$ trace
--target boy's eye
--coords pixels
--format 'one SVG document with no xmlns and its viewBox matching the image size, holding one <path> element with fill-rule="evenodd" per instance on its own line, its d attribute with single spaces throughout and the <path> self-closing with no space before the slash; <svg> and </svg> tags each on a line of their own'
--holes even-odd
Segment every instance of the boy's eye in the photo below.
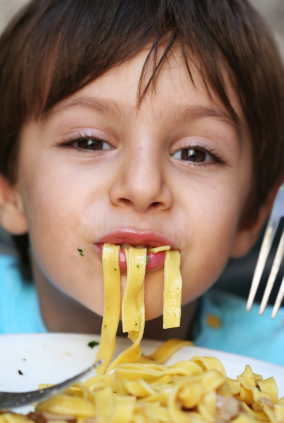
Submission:
<svg viewBox="0 0 284 423">
<path fill-rule="evenodd" d="M 184 148 L 179 150 L 172 154 L 172 157 L 179 160 L 183 160 L 192 162 L 197 163 L 203 163 L 212 160 L 212 156 L 208 153 L 200 149 L 196 148 L 188 147 L 190 148 Z"/>
<path fill-rule="evenodd" d="M 98 150 L 111 150 L 113 147 L 107 142 L 99 139 L 91 138 L 83 138 L 77 140 L 73 142 L 74 146 L 80 149 L 85 150 L 89 150 L 93 151 Z"/>
</svg>

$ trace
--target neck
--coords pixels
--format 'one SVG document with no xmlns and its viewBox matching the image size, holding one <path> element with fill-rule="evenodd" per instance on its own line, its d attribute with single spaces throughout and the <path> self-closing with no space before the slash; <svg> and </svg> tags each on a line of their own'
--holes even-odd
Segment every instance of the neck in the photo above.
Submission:
<svg viewBox="0 0 284 423">
<path fill-rule="evenodd" d="M 51 332 L 101 334 L 102 317 L 96 314 L 78 302 L 57 289 L 54 285 L 47 280 L 38 267 L 35 261 L 33 261 L 33 272 L 40 305 L 41 314 L 46 328 Z M 162 330 L 163 324 L 163 317 L 161 316 L 145 323 L 144 338 L 149 339 L 161 340 L 163 341 L 172 338 L 187 339 L 196 305 L 196 301 L 182 306 L 181 320 L 181 324 L 179 328 L 175 328 Z M 122 332 L 121 321 L 117 332 L 117 336 L 128 336 Z"/>
</svg>

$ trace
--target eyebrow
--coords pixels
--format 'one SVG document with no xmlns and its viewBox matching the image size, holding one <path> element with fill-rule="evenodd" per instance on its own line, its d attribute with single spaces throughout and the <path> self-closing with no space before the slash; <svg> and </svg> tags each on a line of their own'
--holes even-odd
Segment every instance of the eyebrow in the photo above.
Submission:
<svg viewBox="0 0 284 423">
<path fill-rule="evenodd" d="M 109 114 L 118 116 L 124 118 L 130 118 L 133 113 L 133 107 L 124 103 L 121 103 L 111 99 L 103 99 L 91 97 L 80 97 L 66 103 L 64 102 L 57 105 L 49 111 L 48 110 L 43 119 L 49 120 L 55 113 L 61 113 L 69 109 L 77 107 L 81 107 L 90 109 L 97 112 L 101 114 Z"/>
<path fill-rule="evenodd" d="M 219 107 L 217 108 L 213 108 L 201 106 L 187 106 L 181 105 L 178 110 L 172 112 L 176 114 L 174 117 L 175 119 L 183 121 L 192 121 L 203 118 L 210 117 L 216 118 L 221 121 L 231 126 L 237 137 L 240 141 L 242 138 L 241 123 L 239 118 L 235 113 L 235 116 L 225 112 L 224 110 Z"/>
<path fill-rule="evenodd" d="M 179 122 L 193 121 L 202 118 L 211 117 L 216 118 L 231 126 L 237 137 L 240 141 L 242 139 L 241 132 L 241 124 L 240 120 L 236 114 L 234 115 L 227 113 L 220 107 L 213 108 L 202 106 L 178 104 L 171 104 L 161 111 L 163 117 L 165 120 L 167 115 L 172 117 L 170 118 Z M 104 99 L 92 97 L 80 97 L 66 103 L 61 103 L 57 105 L 45 114 L 44 120 L 48 120 L 56 113 L 61 113 L 66 110 L 78 107 L 88 108 L 101 114 L 107 114 L 117 116 L 126 119 L 131 119 L 134 114 L 138 112 L 138 108 L 124 103 L 118 102 L 112 99 Z"/>
</svg>

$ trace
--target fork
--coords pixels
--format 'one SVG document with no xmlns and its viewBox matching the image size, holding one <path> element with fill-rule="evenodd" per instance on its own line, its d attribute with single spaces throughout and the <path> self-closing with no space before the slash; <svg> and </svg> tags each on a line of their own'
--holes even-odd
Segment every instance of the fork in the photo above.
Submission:
<svg viewBox="0 0 284 423">
<path fill-rule="evenodd" d="M 259 284 L 273 241 L 280 220 L 284 214 L 284 182 L 280 187 L 276 196 L 268 223 L 265 232 L 257 264 L 255 270 L 247 303 L 247 312 L 251 309 Z M 284 231 L 283 229 L 276 253 L 266 286 L 260 306 L 259 314 L 263 314 L 268 302 L 269 297 L 275 281 L 284 253 Z M 272 311 L 271 318 L 275 318 L 284 297 L 284 276 Z"/>
<path fill-rule="evenodd" d="M 0 392 L 0 410 L 15 408 L 34 403 L 39 403 L 58 394 L 63 391 L 86 375 L 92 370 L 96 368 L 102 364 L 104 360 L 101 359 L 85 370 L 78 374 L 62 382 L 43 389 L 33 391 L 21 392 Z"/>
</svg>

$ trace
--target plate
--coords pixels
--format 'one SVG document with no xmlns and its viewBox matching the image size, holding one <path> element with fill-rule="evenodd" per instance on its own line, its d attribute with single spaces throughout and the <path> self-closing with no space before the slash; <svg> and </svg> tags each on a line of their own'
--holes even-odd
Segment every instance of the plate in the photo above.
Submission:
<svg viewBox="0 0 284 423">
<path fill-rule="evenodd" d="M 100 335 L 49 333 L 42 334 L 34 334 L 0 335 L 0 391 L 19 391 L 36 390 L 39 383 L 58 383 L 84 370 L 94 362 L 99 346 L 90 347 L 88 344 L 93 341 L 100 342 Z M 260 374 L 265 378 L 273 376 L 277 383 L 280 399 L 284 394 L 284 367 L 246 357 L 209 349 L 192 346 L 187 346 L 175 353 L 166 364 L 171 365 L 178 361 L 187 360 L 196 355 L 217 357 L 223 364 L 229 377 L 234 378 L 243 372 L 246 364 L 250 365 L 254 373 Z M 150 354 L 161 345 L 161 342 L 149 340 L 142 340 L 141 345 L 142 352 L 146 355 Z M 127 338 L 117 338 L 116 356 L 132 344 Z M 25 406 L 14 410 L 20 413 L 26 413 L 33 408 Z M 88 377 L 92 376 L 91 372 Z"/>
</svg>

